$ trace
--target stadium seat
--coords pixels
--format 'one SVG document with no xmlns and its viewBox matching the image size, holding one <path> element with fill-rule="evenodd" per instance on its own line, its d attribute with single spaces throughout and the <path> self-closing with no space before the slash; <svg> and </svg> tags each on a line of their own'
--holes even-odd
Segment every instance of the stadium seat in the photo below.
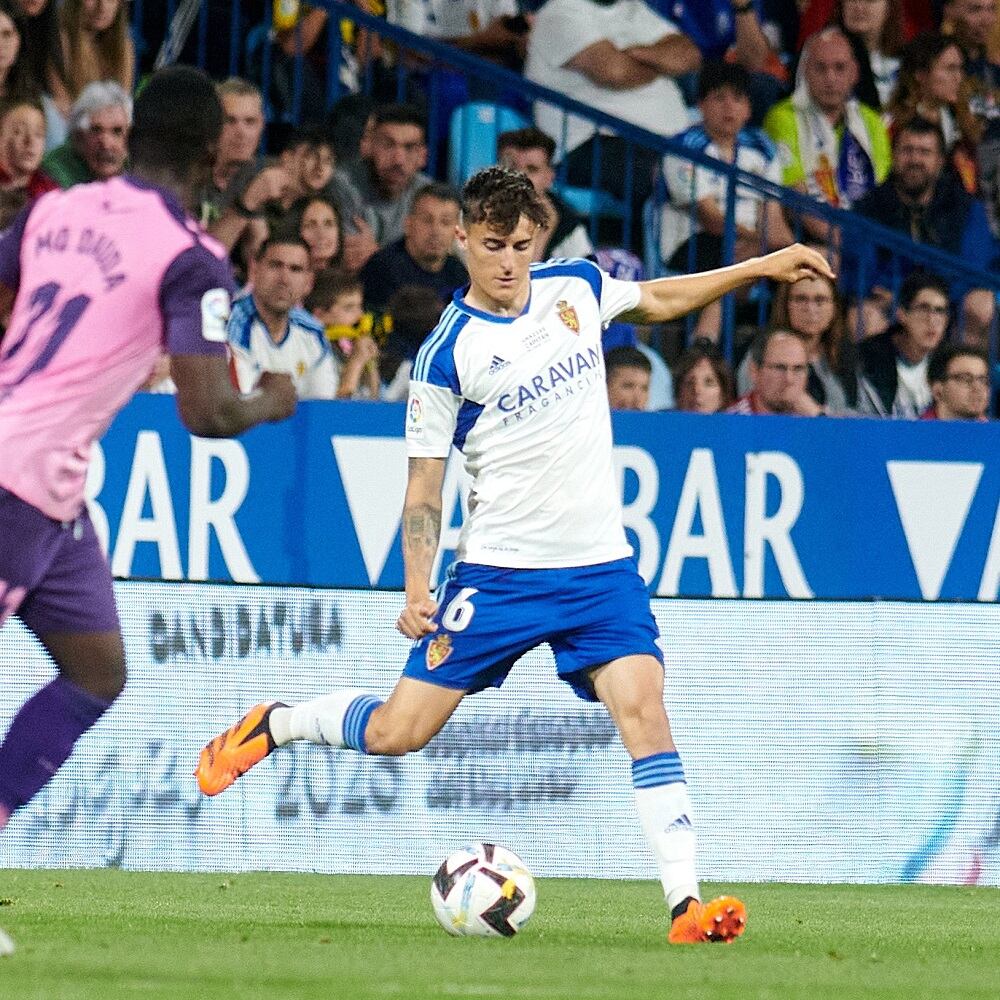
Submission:
<svg viewBox="0 0 1000 1000">
<path fill-rule="evenodd" d="M 497 163 L 497 138 L 502 132 L 527 127 L 531 122 L 512 108 L 487 102 L 470 102 L 455 109 L 451 116 L 449 127 L 448 179 L 451 184 L 459 188 L 475 171 Z"/>
<path fill-rule="evenodd" d="M 569 206 L 585 217 L 598 216 L 605 216 L 617 218 L 624 218 L 625 212 L 625 204 L 604 191 L 587 187 L 578 187 L 557 183 L 553 187 Z"/>
</svg>

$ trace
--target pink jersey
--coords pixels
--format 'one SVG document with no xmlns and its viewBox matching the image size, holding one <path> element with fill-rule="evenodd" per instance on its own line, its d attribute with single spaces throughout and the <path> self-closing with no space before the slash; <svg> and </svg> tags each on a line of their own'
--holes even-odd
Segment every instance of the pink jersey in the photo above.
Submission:
<svg viewBox="0 0 1000 1000">
<path fill-rule="evenodd" d="M 0 240 L 0 280 L 17 293 L 10 324 L 0 343 L 0 485 L 60 522 L 74 519 L 82 509 L 85 480 L 92 446 L 143 382 L 161 353 L 225 355 L 226 322 L 234 282 L 222 248 L 207 238 L 170 193 L 132 178 L 118 178 L 47 194 L 27 208 Z"/>
</svg>

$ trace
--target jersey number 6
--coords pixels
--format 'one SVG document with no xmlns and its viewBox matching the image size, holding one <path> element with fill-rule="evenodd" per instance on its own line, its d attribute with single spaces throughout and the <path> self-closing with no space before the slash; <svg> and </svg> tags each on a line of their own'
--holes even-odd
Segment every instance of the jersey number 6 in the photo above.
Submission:
<svg viewBox="0 0 1000 1000">
<path fill-rule="evenodd" d="M 470 599 L 479 591 L 475 588 L 465 587 L 457 594 L 448 605 L 441 620 L 442 625 L 451 632 L 459 632 L 468 627 L 475 612 L 475 608 Z"/>
</svg>

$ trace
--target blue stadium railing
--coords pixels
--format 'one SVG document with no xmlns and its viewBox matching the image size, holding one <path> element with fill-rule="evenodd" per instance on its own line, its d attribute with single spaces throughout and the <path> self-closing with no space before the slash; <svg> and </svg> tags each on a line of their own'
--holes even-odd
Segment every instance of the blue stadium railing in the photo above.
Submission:
<svg viewBox="0 0 1000 1000">
<path fill-rule="evenodd" d="M 436 175 L 447 138 L 448 122 L 442 120 L 440 86 L 446 72 L 465 80 L 471 93 L 492 95 L 500 103 L 518 103 L 524 108 L 539 100 L 562 110 L 564 126 L 570 113 L 618 135 L 627 143 L 623 201 L 630 204 L 635 187 L 633 164 L 636 149 L 677 157 L 725 177 L 727 189 L 722 263 L 732 263 L 736 244 L 736 198 L 740 189 L 780 202 L 793 221 L 796 235 L 802 233 L 802 215 L 818 217 L 839 235 L 851 265 L 840 281 L 843 294 L 862 298 L 877 280 L 887 284 L 894 298 L 904 274 L 915 267 L 936 272 L 957 289 L 981 288 L 1000 292 L 1000 274 L 979 269 L 950 253 L 914 242 L 904 233 L 888 228 L 682 146 L 679 142 L 617 119 L 481 59 L 393 25 L 338 0 L 311 0 L 311 5 L 326 7 L 333 23 L 347 22 L 378 37 L 395 55 L 395 64 L 387 71 L 395 81 L 395 96 L 402 98 L 416 89 L 426 94 L 428 114 L 428 171 Z M 229 72 L 246 75 L 248 42 L 258 51 L 256 81 L 267 96 L 271 94 L 275 55 L 271 28 L 272 0 L 243 3 L 231 0 L 228 11 L 229 38 L 209 38 L 209 6 L 214 0 L 202 0 L 186 51 L 205 66 L 210 44 L 215 55 L 228 52 Z M 346 92 L 340 76 L 344 45 L 340 29 L 326 32 L 325 65 L 337 70 L 325 73 L 323 103 L 328 109 Z M 295 124 L 300 118 L 306 84 L 305 59 L 300 47 L 291 62 L 290 99 L 286 108 L 268 107 L 269 114 Z M 729 295 L 724 302 L 722 344 L 727 357 L 732 354 L 736 299 Z M 655 223 L 661 216 L 664 186 L 657 184 L 644 216 Z M 359 69 L 358 87 L 364 94 L 372 91 L 375 74 L 371 60 Z M 622 244 L 632 243 L 632 213 L 625 211 L 620 219 Z M 757 297 L 757 324 L 766 322 L 767 298 L 764 290 Z M 141 36 L 143 20 L 143 0 L 134 0 L 134 22 Z M 607 205 L 609 198 L 595 186 L 590 199 L 595 205 Z M 646 252 L 647 264 L 664 274 L 663 263 Z M 595 176 L 600 163 L 601 142 L 593 143 Z M 996 322 L 989 343 L 994 362 L 997 354 Z M 168 20 L 180 5 L 180 0 L 166 0 Z M 592 234 L 597 234 L 597 215 L 590 220 Z M 256 21 L 248 14 L 248 7 L 258 12 Z M 858 254 L 849 248 L 865 248 Z"/>
</svg>

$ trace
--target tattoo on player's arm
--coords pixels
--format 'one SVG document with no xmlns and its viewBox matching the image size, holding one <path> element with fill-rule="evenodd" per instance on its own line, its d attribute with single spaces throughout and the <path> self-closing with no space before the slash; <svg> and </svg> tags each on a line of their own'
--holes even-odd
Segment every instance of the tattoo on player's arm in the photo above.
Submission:
<svg viewBox="0 0 1000 1000">
<path fill-rule="evenodd" d="M 404 551 L 418 556 L 425 553 L 433 557 L 436 552 L 440 536 L 442 512 L 440 507 L 436 507 L 428 503 L 418 503 L 404 510 L 402 519 Z"/>
</svg>

